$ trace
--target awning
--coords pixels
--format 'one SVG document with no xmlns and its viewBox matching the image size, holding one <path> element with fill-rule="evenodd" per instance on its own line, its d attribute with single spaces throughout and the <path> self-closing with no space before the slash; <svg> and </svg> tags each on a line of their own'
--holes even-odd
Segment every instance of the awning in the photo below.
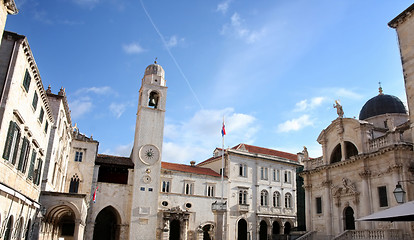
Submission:
<svg viewBox="0 0 414 240">
<path fill-rule="evenodd" d="M 414 201 L 412 201 L 381 211 L 377 212 L 373 214 L 357 219 L 357 221 L 392 221 L 390 222 L 397 221 L 414 221 Z"/>
</svg>

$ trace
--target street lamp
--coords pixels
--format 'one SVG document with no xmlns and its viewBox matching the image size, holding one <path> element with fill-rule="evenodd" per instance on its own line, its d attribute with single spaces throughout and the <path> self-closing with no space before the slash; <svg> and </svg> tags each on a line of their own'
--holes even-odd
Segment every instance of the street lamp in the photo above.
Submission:
<svg viewBox="0 0 414 240">
<path fill-rule="evenodd" d="M 402 181 L 398 181 L 396 187 L 393 192 L 394 195 L 396 200 L 398 204 L 404 203 L 404 201 L 406 193 L 402 187 L 400 183 L 403 182 L 407 182 L 414 183 L 414 180 L 400 180 Z"/>
</svg>

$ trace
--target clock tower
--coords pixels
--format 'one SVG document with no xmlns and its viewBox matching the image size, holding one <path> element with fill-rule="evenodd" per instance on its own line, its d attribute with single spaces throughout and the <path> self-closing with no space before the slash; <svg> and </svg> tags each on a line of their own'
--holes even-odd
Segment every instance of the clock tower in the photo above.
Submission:
<svg viewBox="0 0 414 240">
<path fill-rule="evenodd" d="M 135 135 L 131 158 L 134 163 L 132 200 L 131 205 L 131 217 L 129 229 L 129 239 L 133 240 L 138 239 L 156 239 L 158 224 L 157 218 L 159 187 L 160 186 L 161 154 L 163 139 L 167 87 L 163 68 L 155 62 L 146 68 L 139 93 L 138 109 L 136 121 Z"/>
</svg>

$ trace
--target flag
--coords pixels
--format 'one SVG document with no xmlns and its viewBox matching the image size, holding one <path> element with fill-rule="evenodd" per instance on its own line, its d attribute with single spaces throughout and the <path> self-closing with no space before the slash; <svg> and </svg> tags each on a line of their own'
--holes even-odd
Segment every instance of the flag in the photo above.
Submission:
<svg viewBox="0 0 414 240">
<path fill-rule="evenodd" d="M 93 195 L 93 202 L 96 203 L 96 195 L 98 188 L 97 186 L 96 188 Z"/>
<path fill-rule="evenodd" d="M 225 134 L 226 136 L 225 125 L 224 120 L 223 118 L 223 123 L 221 132 L 222 136 L 223 138 Z"/>
</svg>

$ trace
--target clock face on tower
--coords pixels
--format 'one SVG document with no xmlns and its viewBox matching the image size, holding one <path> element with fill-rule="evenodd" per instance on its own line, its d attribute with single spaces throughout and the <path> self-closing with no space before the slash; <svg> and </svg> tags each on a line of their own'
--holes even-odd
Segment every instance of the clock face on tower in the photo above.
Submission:
<svg viewBox="0 0 414 240">
<path fill-rule="evenodd" d="M 156 146 L 149 144 L 142 146 L 139 152 L 139 157 L 142 162 L 147 165 L 152 165 L 158 162 L 158 161 L 160 157 L 160 153 L 159 149 Z"/>
</svg>

